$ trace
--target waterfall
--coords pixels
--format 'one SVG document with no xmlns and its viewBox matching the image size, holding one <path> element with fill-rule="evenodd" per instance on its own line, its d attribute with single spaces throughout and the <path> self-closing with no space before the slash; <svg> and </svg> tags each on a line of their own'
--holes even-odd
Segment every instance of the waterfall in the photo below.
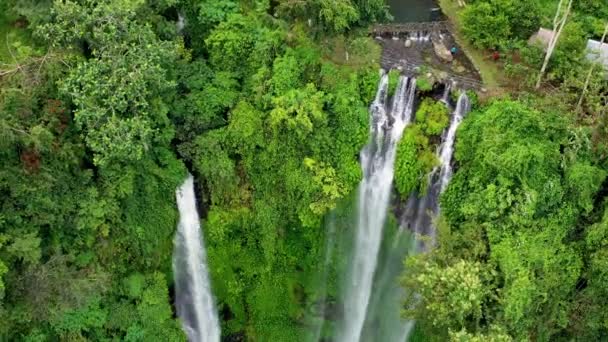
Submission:
<svg viewBox="0 0 608 342">
<path fill-rule="evenodd" d="M 452 82 L 451 82 L 445 85 L 444 92 L 440 101 L 447 105 L 449 104 L 449 97 L 452 85 Z"/>
<path fill-rule="evenodd" d="M 178 20 L 176 24 L 177 31 L 178 35 L 182 33 L 185 26 L 185 18 L 182 13 L 178 13 Z"/>
<path fill-rule="evenodd" d="M 394 228 L 386 226 L 379 254 L 377 266 L 372 288 L 373 288 L 366 314 L 365 323 L 359 340 L 364 341 L 404 342 L 409 331 L 413 327 L 413 323 L 402 318 L 401 313 L 405 292 L 399 281 L 404 271 L 404 259 L 413 252 L 412 247 L 413 235 L 410 231 L 396 227 L 395 231 L 386 231 L 387 228 Z"/>
<path fill-rule="evenodd" d="M 190 342 L 220 342 L 220 327 L 211 291 L 210 281 L 206 263 L 206 254 L 200 227 L 200 222 L 196 206 L 193 177 L 189 174 L 185 181 L 176 191 L 176 196 L 180 217 L 177 233 L 174 240 L 173 270 L 175 279 L 176 305 L 178 315 L 182 322 L 183 327 L 188 336 Z"/>
<path fill-rule="evenodd" d="M 454 113 L 443 144 L 441 146 L 439 156 L 441 168 L 439 177 L 440 187 L 440 193 L 445 190 L 453 173 L 452 162 L 456 132 L 457 129 L 465 115 L 470 111 L 470 101 L 465 92 L 462 92 L 458 100 L 456 108 Z"/>
<path fill-rule="evenodd" d="M 371 120 L 370 126 L 371 136 L 369 143 L 365 146 L 361 153 L 361 162 L 363 173 L 363 177 L 358 190 L 358 217 L 354 248 L 354 255 L 351 261 L 349 277 L 345 287 L 344 307 L 345 321 L 341 330 L 338 334 L 339 341 L 350 342 L 359 342 L 370 298 L 373 279 L 377 264 L 377 259 L 387 213 L 392 185 L 397 144 L 400 139 L 404 129 L 411 119 L 415 97 L 415 78 L 400 77 L 389 115 L 386 106 L 388 83 L 388 75 L 383 72 L 375 99 L 370 108 Z"/>
<path fill-rule="evenodd" d="M 448 184 L 453 172 L 452 163 L 456 131 L 462 120 L 470 109 L 470 102 L 467 95 L 463 92 L 459 97 L 456 107 L 452 115 L 449 127 L 442 137 L 442 142 L 437 152 L 437 155 L 440 162 L 439 166 L 433 169 L 428 176 L 428 187 L 427 192 L 424 197 L 418 199 L 416 195 L 410 196 L 408 206 L 415 209 L 406 214 L 403 221 L 411 230 L 417 234 L 427 236 L 431 239 L 430 244 L 435 245 L 436 233 L 432 219 L 439 214 L 439 196 L 444 191 Z M 420 250 L 426 250 L 428 245 L 423 239 L 418 242 Z"/>
<path fill-rule="evenodd" d="M 431 39 L 431 34 L 428 32 L 416 31 L 418 32 L 413 32 L 409 34 L 409 39 L 415 42 L 424 42 L 422 43 L 429 42 Z"/>
<path fill-rule="evenodd" d="M 417 235 L 430 237 L 431 242 L 416 238 L 411 252 L 423 251 L 427 250 L 429 246 L 433 246 L 436 242 L 436 230 L 434 225 L 432 219 L 438 215 L 440 210 L 439 203 L 439 197 L 446 188 L 453 173 L 452 163 L 456 133 L 457 129 L 465 115 L 470 111 L 470 102 L 466 93 L 462 92 L 459 98 L 451 119 L 449 127 L 442 137 L 442 142 L 437 152 L 437 155 L 440 161 L 440 165 L 432 170 L 428 176 L 429 185 L 426 193 L 421 199 L 415 194 L 410 195 L 406 205 L 404 213 L 401 219 L 401 225 L 402 229 L 408 228 Z M 414 325 L 414 321 L 408 321 L 404 329 L 405 335 L 401 341 L 406 341 Z"/>
</svg>

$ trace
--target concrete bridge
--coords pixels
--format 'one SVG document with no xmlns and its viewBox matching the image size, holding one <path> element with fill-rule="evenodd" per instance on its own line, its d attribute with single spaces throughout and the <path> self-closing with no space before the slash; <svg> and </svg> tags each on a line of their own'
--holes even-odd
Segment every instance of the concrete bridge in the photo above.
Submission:
<svg viewBox="0 0 608 342">
<path fill-rule="evenodd" d="M 370 34 L 374 36 L 408 36 L 412 33 L 417 33 L 422 32 L 431 34 L 432 33 L 451 32 L 451 27 L 448 21 L 433 21 L 431 22 L 415 22 L 405 23 L 385 24 L 381 24 L 373 26 L 370 31 Z"/>
</svg>

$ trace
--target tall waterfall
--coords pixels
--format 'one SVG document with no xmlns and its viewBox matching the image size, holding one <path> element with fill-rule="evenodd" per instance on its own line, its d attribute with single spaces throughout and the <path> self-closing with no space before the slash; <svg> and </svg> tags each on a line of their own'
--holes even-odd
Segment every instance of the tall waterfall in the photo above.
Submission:
<svg viewBox="0 0 608 342">
<path fill-rule="evenodd" d="M 412 248 L 412 254 L 420 251 L 424 251 L 436 243 L 436 230 L 432 220 L 438 215 L 440 210 L 439 203 L 439 197 L 446 188 L 451 178 L 453 171 L 452 163 L 456 133 L 457 129 L 465 115 L 470 111 L 470 102 L 468 96 L 463 92 L 459 97 L 457 104 L 452 116 L 449 127 L 442 137 L 442 142 L 437 152 L 437 155 L 440 161 L 440 165 L 431 171 L 428 176 L 429 185 L 426 193 L 421 199 L 415 194 L 410 195 L 403 214 L 401 218 L 401 224 L 402 228 L 408 228 L 419 236 L 425 236 L 430 239 L 415 239 Z M 408 321 L 404 328 L 405 335 L 401 341 L 406 341 L 414 323 L 413 321 Z"/>
<path fill-rule="evenodd" d="M 443 133 L 441 143 L 436 153 L 441 164 L 429 174 L 429 192 L 421 198 L 415 194 L 411 195 L 402 212 L 402 227 L 393 233 L 385 233 L 379 254 L 378 264 L 373 285 L 373 291 L 367 311 L 361 340 L 368 341 L 399 342 L 407 341 L 415 322 L 404 320 L 400 315 L 404 290 L 400 285 L 398 280 L 405 271 L 403 261 L 405 257 L 423 250 L 427 245 L 427 239 L 417 239 L 405 226 L 410 225 L 411 230 L 423 234 L 430 235 L 428 243 L 434 243 L 434 233 L 435 229 L 432 225 L 432 218 L 439 213 L 438 197 L 445 188 L 452 173 L 452 157 L 456 130 L 463 117 L 468 111 L 469 106 L 467 96 L 462 94 L 456 107 L 452 112 L 450 125 Z M 448 85 L 443 96 L 444 102 L 448 103 L 450 85 Z"/>
<path fill-rule="evenodd" d="M 439 196 L 445 189 L 449 182 L 453 172 L 452 161 L 454 149 L 454 145 L 457 129 L 465 115 L 470 111 L 470 102 L 468 96 L 463 92 L 459 97 L 456 107 L 451 118 L 450 125 L 442 138 L 442 142 L 437 153 L 440 162 L 439 166 L 432 170 L 428 177 L 429 186 L 427 192 L 424 197 L 418 199 L 416 195 L 411 195 L 402 221 L 404 225 L 408 225 L 411 230 L 417 234 L 429 237 L 430 241 L 418 240 L 418 248 L 426 250 L 428 245 L 435 245 L 436 233 L 432 219 L 439 214 Z"/>
<path fill-rule="evenodd" d="M 388 75 L 383 73 L 375 99 L 370 108 L 371 120 L 370 126 L 371 136 L 369 143 L 365 146 L 361 153 L 361 161 L 363 172 L 363 177 L 358 190 L 358 217 L 354 250 L 349 276 L 345 288 L 344 307 L 345 321 L 341 330 L 338 335 L 339 341 L 350 342 L 359 342 L 370 298 L 373 279 L 377 264 L 378 254 L 387 213 L 393 178 L 396 149 L 404 129 L 411 119 L 415 95 L 415 79 L 400 77 L 389 114 L 387 108 Z"/>
<path fill-rule="evenodd" d="M 470 110 L 470 101 L 465 92 L 462 92 L 458 100 L 457 105 L 443 143 L 440 148 L 439 158 L 440 160 L 441 166 L 439 178 L 440 186 L 440 193 L 445 190 L 453 173 L 452 162 L 456 132 L 457 129 L 464 117 Z"/>
<path fill-rule="evenodd" d="M 200 227 L 200 222 L 197 210 L 194 188 L 193 177 L 189 174 L 185 181 L 176 191 L 176 196 L 180 217 L 177 233 L 174 240 L 173 270 L 174 270 L 177 312 L 182 322 L 183 327 L 191 342 L 220 342 L 220 327 L 211 291 L 210 281 L 206 263 L 206 254 Z"/>
</svg>

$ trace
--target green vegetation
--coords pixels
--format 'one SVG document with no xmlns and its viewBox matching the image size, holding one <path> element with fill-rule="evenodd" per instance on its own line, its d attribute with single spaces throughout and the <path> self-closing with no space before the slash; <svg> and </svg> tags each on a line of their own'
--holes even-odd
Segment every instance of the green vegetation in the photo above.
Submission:
<svg viewBox="0 0 608 342">
<path fill-rule="evenodd" d="M 503 83 L 502 76 L 498 67 L 487 58 L 487 55 L 484 51 L 476 49 L 471 43 L 463 37 L 462 30 L 462 19 L 458 14 L 459 8 L 456 0 L 439 0 L 439 3 L 443 11 L 455 27 L 455 34 L 454 38 L 463 51 L 473 63 L 479 72 L 485 86 L 493 90 L 499 87 Z"/>
<path fill-rule="evenodd" d="M 498 327 L 516 340 L 537 336 L 542 340 L 552 340 L 558 336 L 583 336 L 590 340 L 597 340 L 605 327 L 583 328 L 585 322 L 592 322 L 596 318 L 587 314 L 596 304 L 582 302 L 590 289 L 579 287 L 590 275 L 586 260 L 593 257 L 585 251 L 594 247 L 584 247 L 588 242 L 585 226 L 601 217 L 601 210 L 594 208 L 595 198 L 607 175 L 589 145 L 584 144 L 564 119 L 554 112 L 536 110 L 518 102 L 498 101 L 481 111 L 473 112 L 460 130 L 456 158 L 461 166 L 441 200 L 445 223 L 441 230 L 439 248 L 431 254 L 411 259 L 407 263 L 415 271 L 405 276 L 405 286 L 418 289 L 421 302 L 410 314 L 419 317 L 434 317 L 428 323 L 438 335 L 461 331 L 475 334 L 489 334 Z M 575 312 L 581 315 L 575 320 L 569 318 Z"/>
<path fill-rule="evenodd" d="M 389 96 L 393 96 L 397 87 L 399 80 L 400 72 L 397 70 L 390 70 L 388 74 L 389 77 L 388 82 L 388 94 Z"/>
<path fill-rule="evenodd" d="M 421 91 L 431 91 L 433 87 L 433 82 L 428 78 L 424 75 L 421 75 L 420 77 L 416 79 L 416 84 L 417 88 Z"/>
<path fill-rule="evenodd" d="M 10 12 L 4 12 L 0 6 L 1 15 L 0 13 L 0 63 L 7 64 L 19 61 L 27 55 L 32 53 L 30 42 L 30 35 L 26 29 L 24 28 L 25 22 L 18 20 L 18 17 L 10 16 Z"/>
<path fill-rule="evenodd" d="M 186 339 L 172 310 L 168 291 L 172 282 L 171 259 L 177 216 L 174 197 L 175 189 L 184 179 L 187 165 L 200 181 L 213 289 L 223 315 L 223 336 L 242 335 L 253 341 L 294 341 L 305 333 L 301 323 L 314 290 L 312 283 L 323 249 L 323 216 L 354 190 L 361 177 L 357 154 L 367 139 L 368 109 L 378 82 L 379 47 L 363 35 L 344 36 L 338 33 L 387 17 L 383 1 L 311 1 L 306 3 L 257 1 L 11 1 L 1 3 L 0 125 L 3 167 L 0 171 L 0 319 L 0 340 L 70 340 L 182 341 Z M 176 31 L 177 10 L 187 15 L 183 36 Z"/>
<path fill-rule="evenodd" d="M 473 43 L 477 48 L 493 48 L 505 46 L 512 40 L 526 40 L 538 29 L 540 22 L 539 4 L 534 1 L 489 0 L 487 1 L 476 1 L 462 10 L 461 15 L 463 33 L 467 39 Z"/>
<path fill-rule="evenodd" d="M 545 52 L 537 46 L 528 46 L 528 38 L 541 27 L 551 30 L 558 1 L 546 0 L 523 1 L 505 0 L 480 0 L 466 1 L 467 7 L 458 7 L 458 0 L 440 0 L 441 7 L 456 28 L 456 40 L 478 69 L 486 86 L 490 90 L 492 95 L 499 95 L 512 90 L 521 90 L 522 86 L 529 86 L 538 75 Z M 605 28 L 608 9 L 601 0 L 573 1 L 573 9 L 567 20 L 567 24 L 559 40 L 548 66 L 547 89 L 550 90 L 562 83 L 568 84 L 569 92 L 580 92 L 588 67 L 585 58 L 584 50 L 587 38 L 599 40 Z M 491 61 L 493 52 L 498 51 L 500 58 L 497 62 Z"/>
<path fill-rule="evenodd" d="M 583 98 L 582 88 L 590 66 L 583 57 L 587 38 L 601 39 L 599 27 L 606 26 L 606 7 L 595 1 L 576 2 L 550 62 L 544 91 L 534 92 L 531 88 L 544 57 L 541 48 L 527 45 L 528 36 L 540 26 L 549 27 L 558 2 L 544 1 L 475 0 L 460 10 L 456 1 L 444 0 L 441 5 L 460 30 L 459 42 L 477 65 L 487 86 L 497 86 L 492 80 L 500 80 L 511 99 L 487 100 L 466 118 L 459 130 L 455 158 L 459 168 L 441 199 L 441 216 L 437 219 L 438 247 L 429 253 L 409 258 L 402 283 L 411 295 L 404 302 L 404 315 L 416 319 L 418 326 L 412 338 L 435 341 L 603 340 L 608 332 L 605 310 L 603 274 L 597 267 L 606 261 L 601 251 L 608 208 L 605 195 L 608 172 L 606 161 L 606 83 L 603 72 L 592 73 Z M 478 48 L 499 50 L 503 60 L 491 63 Z"/>
<path fill-rule="evenodd" d="M 426 175 L 435 167 L 439 164 L 435 153 L 439 136 L 449 124 L 448 109 L 443 103 L 426 98 L 421 103 L 416 113 L 414 122 L 407 127 L 401 140 L 398 145 L 395 166 L 395 185 L 398 192 L 404 197 L 413 191 L 418 191 L 422 194 L 424 193 L 427 185 Z"/>
<path fill-rule="evenodd" d="M 175 190 L 190 171 L 196 178 L 213 290 L 221 320 L 223 338 L 228 341 L 300 341 L 310 336 L 310 321 L 327 319 L 321 335 L 329 340 L 340 312 L 338 275 L 346 263 L 343 251 L 335 251 L 327 275 L 326 292 L 318 292 L 318 277 L 329 229 L 338 239 L 352 235 L 352 219 L 361 172 L 358 154 L 368 139 L 369 110 L 379 79 L 380 47 L 366 35 L 369 24 L 389 18 L 383 0 L 148 0 L 8 0 L 0 2 L 0 335 L 2 341 L 186 341 L 172 304 L 172 249 L 177 220 Z M 459 30 L 458 41 L 479 68 L 487 88 L 502 86 L 501 99 L 471 97 L 474 107 L 458 131 L 453 179 L 441 199 L 437 248 L 406 260 L 404 315 L 417 319 L 413 341 L 603 341 L 608 335 L 608 122 L 605 73 L 584 61 L 586 38 L 600 39 L 608 17 L 604 0 L 578 0 L 549 64 L 541 90 L 531 90 L 544 56 L 542 50 L 525 42 L 539 26 L 550 26 L 557 1 L 473 0 L 462 10 L 451 0 L 440 2 Z M 396 201 L 426 191 L 428 173 L 439 165 L 435 152 L 450 118 L 446 105 L 431 98 L 434 84 L 423 75 L 417 79 L 420 100 L 413 120 L 399 142 L 395 166 Z M 394 95 L 400 72 L 389 72 L 389 92 Z M 311 317 L 322 299 L 328 303 L 327 315 Z M 398 219 L 391 216 L 386 237 L 397 231 Z M 486 55 L 494 48 L 502 54 L 499 62 L 490 61 Z M 178 13 L 184 15 L 186 26 L 178 33 Z"/>
</svg>

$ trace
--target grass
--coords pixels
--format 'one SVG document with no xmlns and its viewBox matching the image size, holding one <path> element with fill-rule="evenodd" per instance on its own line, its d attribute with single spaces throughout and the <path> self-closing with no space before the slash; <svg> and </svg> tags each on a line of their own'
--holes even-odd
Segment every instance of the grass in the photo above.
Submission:
<svg viewBox="0 0 608 342">
<path fill-rule="evenodd" d="M 462 36 L 459 16 L 458 15 L 459 8 L 455 0 L 439 0 L 440 7 L 444 13 L 449 19 L 455 29 L 455 32 L 453 32 L 454 38 L 463 51 L 472 62 L 478 70 L 481 76 L 483 82 L 488 91 L 493 93 L 500 92 L 501 86 L 504 82 L 504 77 L 502 71 L 498 65 L 486 58 L 484 51 L 479 50 L 474 47 Z"/>
<path fill-rule="evenodd" d="M 320 44 L 324 58 L 330 60 L 339 65 L 347 65 L 355 69 L 358 69 L 372 65 L 379 65 L 382 51 L 380 46 L 371 38 L 362 35 L 351 37 L 338 36 L 324 39 Z"/>
</svg>

